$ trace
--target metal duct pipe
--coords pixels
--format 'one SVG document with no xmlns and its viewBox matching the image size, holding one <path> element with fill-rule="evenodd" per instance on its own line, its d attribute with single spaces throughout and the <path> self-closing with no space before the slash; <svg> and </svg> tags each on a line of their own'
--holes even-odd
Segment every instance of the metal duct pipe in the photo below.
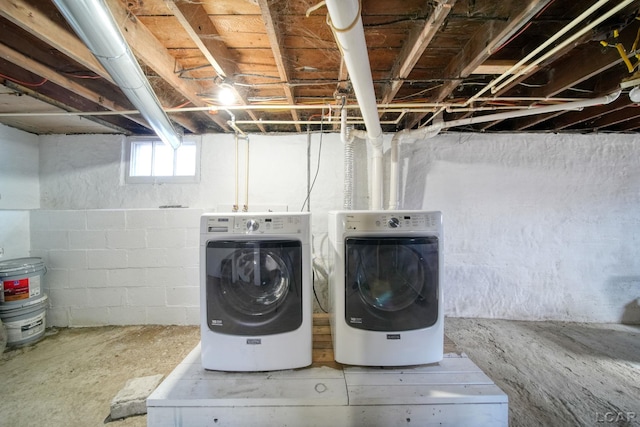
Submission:
<svg viewBox="0 0 640 427">
<path fill-rule="evenodd" d="M 616 100 L 620 96 L 621 90 L 611 94 L 597 98 L 527 109 L 486 115 L 445 122 L 441 121 L 441 116 L 436 117 L 433 124 L 416 130 L 404 130 L 396 133 L 392 139 L 391 144 L 392 173 L 390 179 L 389 209 L 396 209 L 398 205 L 398 198 L 397 193 L 399 181 L 399 169 L 397 165 L 399 146 L 400 142 L 407 140 L 413 141 L 427 139 L 434 137 L 443 129 L 460 126 L 508 119 L 561 111 L 580 110 L 587 107 L 598 105 L 606 105 Z M 394 167 L 393 162 L 395 158 L 396 166 Z"/>
<path fill-rule="evenodd" d="M 375 94 L 360 12 L 361 3 L 357 0 L 327 0 L 326 3 L 334 36 L 341 50 L 367 130 L 367 138 L 372 146 L 372 173 L 371 208 L 380 210 L 383 206 L 382 195 L 383 184 L 383 137 L 378 112 Z"/>
<path fill-rule="evenodd" d="M 181 145 L 181 139 L 160 104 L 147 79 L 127 44 L 114 19 L 108 7 L 103 0 L 53 0 L 57 7 L 77 34 L 114 80 L 131 102 L 139 111 L 163 142 L 175 149 Z"/>
</svg>

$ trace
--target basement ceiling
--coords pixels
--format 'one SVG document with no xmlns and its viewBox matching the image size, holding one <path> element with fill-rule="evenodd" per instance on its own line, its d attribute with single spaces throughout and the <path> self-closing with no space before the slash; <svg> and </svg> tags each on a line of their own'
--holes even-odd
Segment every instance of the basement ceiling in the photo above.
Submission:
<svg viewBox="0 0 640 427">
<path fill-rule="evenodd" d="M 635 51 L 640 28 L 640 0 L 587 1 L 559 0 L 361 0 L 361 12 L 373 80 L 383 131 L 390 132 L 427 126 L 439 114 L 446 121 L 599 97 L 618 91 L 621 82 L 638 78 Z M 364 129 L 350 79 L 327 18 L 327 8 L 315 0 L 105 0 L 167 114 L 183 133 L 234 132 L 234 127 L 248 133 L 336 130 L 341 107 L 347 108 L 349 124 Z M 58 133 L 119 133 L 143 135 L 153 132 L 49 0 L 0 0 L 0 113 L 0 123 L 37 134 Z M 640 108 L 630 100 L 627 86 L 616 100 L 606 105 L 461 126 L 450 130 L 469 132 L 637 132 L 640 127 Z M 223 107 L 216 98 L 222 85 L 230 85 L 238 96 L 235 106 Z"/>
</svg>

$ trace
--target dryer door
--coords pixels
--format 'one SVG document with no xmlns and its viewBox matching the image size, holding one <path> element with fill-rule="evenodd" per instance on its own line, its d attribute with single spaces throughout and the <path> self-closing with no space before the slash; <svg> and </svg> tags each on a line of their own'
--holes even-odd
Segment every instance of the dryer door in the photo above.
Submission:
<svg viewBox="0 0 640 427">
<path fill-rule="evenodd" d="M 377 331 L 399 331 L 419 329 L 434 325 L 438 317 L 439 272 L 438 267 L 438 239 L 434 236 L 421 237 L 349 237 L 345 239 L 345 322 L 355 328 Z"/>
<path fill-rule="evenodd" d="M 302 323 L 302 249 L 300 241 L 209 241 L 206 248 L 206 300 L 208 326 L 212 331 L 237 335 L 265 335 L 286 332 L 297 329 Z"/>
</svg>

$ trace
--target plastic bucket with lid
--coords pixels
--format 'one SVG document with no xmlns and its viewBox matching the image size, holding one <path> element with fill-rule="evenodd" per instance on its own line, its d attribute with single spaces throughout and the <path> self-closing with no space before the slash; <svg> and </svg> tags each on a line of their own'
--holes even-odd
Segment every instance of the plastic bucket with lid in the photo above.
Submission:
<svg viewBox="0 0 640 427">
<path fill-rule="evenodd" d="M 30 299 L 36 299 L 40 297 L 42 290 L 42 279 L 46 271 L 45 265 L 41 258 L 18 258 L 4 261 L 0 261 L 0 304 L 5 305 L 19 305 Z"/>
<path fill-rule="evenodd" d="M 44 335 L 46 326 L 46 309 L 47 295 L 43 294 L 41 297 L 27 300 L 20 305 L 0 305 L 0 318 L 7 331 L 7 341 L 6 343 L 8 347 L 18 347 L 36 342 Z"/>
</svg>

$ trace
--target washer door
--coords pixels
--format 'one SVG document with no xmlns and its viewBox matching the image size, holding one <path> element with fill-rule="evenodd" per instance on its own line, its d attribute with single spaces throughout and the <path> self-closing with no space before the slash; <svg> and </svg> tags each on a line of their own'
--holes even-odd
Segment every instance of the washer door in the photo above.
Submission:
<svg viewBox="0 0 640 427">
<path fill-rule="evenodd" d="M 345 320 L 350 326 L 361 329 L 380 331 L 397 331 L 419 329 L 431 326 L 437 321 L 438 309 L 439 276 L 438 271 L 438 239 L 434 236 L 427 237 L 366 237 L 345 239 L 346 255 L 345 264 Z"/>
<path fill-rule="evenodd" d="M 302 323 L 302 249 L 300 241 L 212 241 L 207 243 L 206 254 L 206 295 L 207 319 L 209 328 L 216 332 L 238 335 L 263 335 L 279 333 L 297 329 Z"/>
</svg>

